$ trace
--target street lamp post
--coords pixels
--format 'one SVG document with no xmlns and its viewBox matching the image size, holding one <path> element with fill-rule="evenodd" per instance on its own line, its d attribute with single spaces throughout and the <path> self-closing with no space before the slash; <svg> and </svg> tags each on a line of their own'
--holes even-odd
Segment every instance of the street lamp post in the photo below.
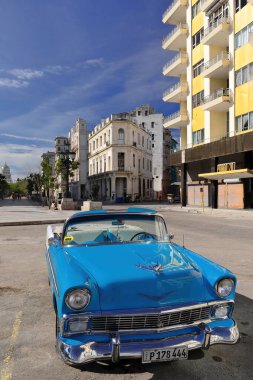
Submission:
<svg viewBox="0 0 253 380">
<path fill-rule="evenodd" d="M 69 175 L 70 163 L 74 160 L 75 156 L 75 152 L 71 152 L 70 149 L 70 142 L 66 143 L 66 149 L 63 153 L 62 151 L 59 156 L 62 161 L 63 166 L 65 173 L 66 188 L 64 193 L 64 197 L 66 198 L 70 198 L 71 195 L 69 189 Z"/>
</svg>

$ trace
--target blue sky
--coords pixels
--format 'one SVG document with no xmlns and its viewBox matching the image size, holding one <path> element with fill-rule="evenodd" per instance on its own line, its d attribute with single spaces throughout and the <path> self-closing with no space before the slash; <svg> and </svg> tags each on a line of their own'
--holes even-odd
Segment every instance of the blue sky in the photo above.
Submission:
<svg viewBox="0 0 253 380">
<path fill-rule="evenodd" d="M 39 169 L 40 154 L 48 150 L 52 150 L 55 136 L 67 134 L 77 117 L 81 117 L 87 120 L 89 127 L 93 127 L 100 119 L 113 113 L 129 111 L 142 104 L 149 103 L 158 111 L 167 115 L 177 110 L 177 104 L 165 104 L 162 100 L 162 94 L 175 80 L 163 77 L 161 68 L 172 56 L 161 49 L 162 37 L 170 32 L 170 27 L 161 23 L 162 14 L 170 4 L 170 0 L 37 0 L 2 0 L 0 19 L 0 139 L 0 165 L 5 161 L 10 165 L 14 178 L 24 176 Z"/>
</svg>

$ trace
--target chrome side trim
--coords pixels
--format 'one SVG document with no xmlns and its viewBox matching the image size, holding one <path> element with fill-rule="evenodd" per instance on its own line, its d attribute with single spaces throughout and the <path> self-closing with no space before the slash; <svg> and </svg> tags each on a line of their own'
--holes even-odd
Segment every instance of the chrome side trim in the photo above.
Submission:
<svg viewBox="0 0 253 380">
<path fill-rule="evenodd" d="M 155 314 L 161 314 L 171 312 L 178 312 L 191 309 L 196 309 L 209 306 L 223 304 L 227 304 L 229 303 L 234 304 L 234 300 L 228 300 L 221 299 L 208 302 L 197 304 L 180 307 L 172 308 L 150 308 L 134 309 L 114 310 L 110 311 L 94 312 L 89 312 L 77 314 L 72 314 L 64 315 L 65 318 L 77 317 L 84 317 L 107 316 L 112 316 L 116 317 L 127 316 L 133 316 L 141 314 L 146 314 L 150 315 Z"/>
<path fill-rule="evenodd" d="M 57 296 L 60 297 L 60 295 L 59 291 L 55 277 L 55 276 L 51 260 L 49 254 L 49 248 L 47 251 L 47 256 L 50 269 L 54 284 L 54 286 L 56 290 Z"/>
</svg>

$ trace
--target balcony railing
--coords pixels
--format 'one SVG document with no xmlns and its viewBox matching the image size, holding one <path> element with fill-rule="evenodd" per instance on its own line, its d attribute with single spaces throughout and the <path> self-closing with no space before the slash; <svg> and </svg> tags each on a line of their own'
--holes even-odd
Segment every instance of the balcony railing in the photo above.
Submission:
<svg viewBox="0 0 253 380">
<path fill-rule="evenodd" d="M 163 14 L 162 17 L 163 18 L 167 17 L 166 16 L 176 4 L 179 0 L 174 0 L 171 4 L 166 10 Z"/>
<path fill-rule="evenodd" d="M 168 35 L 163 38 L 163 44 L 165 44 L 177 31 L 181 29 L 181 28 L 186 29 L 188 28 L 187 24 L 179 23 Z"/>
<path fill-rule="evenodd" d="M 207 69 L 216 64 L 217 62 L 225 60 L 230 60 L 230 54 L 226 52 L 222 52 L 220 53 L 216 56 L 204 64 L 204 69 Z"/>
<path fill-rule="evenodd" d="M 165 97 L 170 94 L 177 90 L 178 89 L 182 86 L 185 86 L 183 85 L 187 86 L 187 82 L 186 81 L 184 82 L 180 81 L 178 82 L 174 85 L 172 86 L 163 93 L 163 97 Z"/>
<path fill-rule="evenodd" d="M 178 59 L 187 58 L 187 53 L 185 52 L 180 52 L 176 54 L 168 63 L 164 65 L 163 70 L 164 71 L 169 67 L 175 63 Z"/>
<path fill-rule="evenodd" d="M 226 88 L 219 88 L 221 89 L 217 89 L 216 91 L 209 95 L 203 98 L 202 105 L 203 103 L 205 104 L 212 101 L 216 99 L 224 96 L 225 97 L 229 97 L 230 95 L 230 89 Z"/>
<path fill-rule="evenodd" d="M 184 116 L 187 116 L 187 112 L 184 112 L 178 111 L 168 116 L 164 119 L 164 124 L 171 121 L 176 119 L 177 118 Z"/>
<path fill-rule="evenodd" d="M 204 30 L 204 37 L 206 37 L 208 35 L 215 29 L 220 25 L 223 23 L 230 23 L 230 19 L 227 17 L 221 17 L 216 20 L 217 21 L 212 22 L 212 24 Z"/>
</svg>

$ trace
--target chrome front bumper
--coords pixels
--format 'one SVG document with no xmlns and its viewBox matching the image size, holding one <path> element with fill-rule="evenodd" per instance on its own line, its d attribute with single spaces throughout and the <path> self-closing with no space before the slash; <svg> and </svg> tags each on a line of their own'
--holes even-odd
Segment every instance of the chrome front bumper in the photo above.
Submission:
<svg viewBox="0 0 253 380">
<path fill-rule="evenodd" d="M 146 349 L 161 349 L 167 347 L 187 346 L 189 351 L 200 348 L 204 349 L 208 349 L 210 345 L 221 343 L 226 344 L 235 344 L 239 338 L 239 332 L 236 324 L 232 327 L 216 327 L 212 329 L 206 324 L 199 324 L 197 332 L 160 339 L 154 340 L 127 340 L 121 341 L 119 335 L 110 335 L 108 343 L 92 341 L 79 345 L 68 344 L 59 338 L 57 341 L 57 350 L 64 361 L 69 364 L 83 364 L 94 361 L 101 360 L 110 360 L 113 362 L 117 362 L 121 359 L 134 358 L 142 358 L 142 351 Z"/>
</svg>

